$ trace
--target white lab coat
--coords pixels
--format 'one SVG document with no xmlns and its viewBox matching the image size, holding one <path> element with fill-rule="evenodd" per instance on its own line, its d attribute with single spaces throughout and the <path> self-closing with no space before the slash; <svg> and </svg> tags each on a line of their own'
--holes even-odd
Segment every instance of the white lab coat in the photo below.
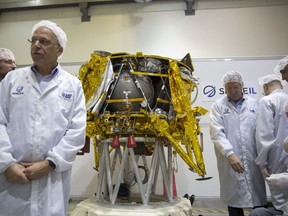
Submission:
<svg viewBox="0 0 288 216">
<path fill-rule="evenodd" d="M 49 83 L 46 89 L 42 93 L 40 90 L 34 74 L 29 67 L 17 69 L 10 72 L 0 84 L 0 168 L 0 216 L 66 216 L 70 189 L 71 168 L 77 152 L 83 147 L 85 141 L 86 113 L 84 96 L 81 84 L 79 80 L 63 70 L 58 64 L 59 72 Z M 19 162 L 34 162 L 46 159 L 51 159 L 56 165 L 56 169 L 50 172 L 48 176 L 27 184 L 17 184 L 8 182 L 3 173 L 11 164 Z"/>
<path fill-rule="evenodd" d="M 265 182 L 262 176 L 260 169 L 255 162 L 256 155 L 255 132 L 256 118 L 257 102 L 253 98 L 246 96 L 241 108 L 240 112 L 229 102 L 226 95 L 213 103 L 210 115 L 210 136 L 215 149 L 215 153 L 217 158 L 217 163 L 220 182 L 220 199 L 229 206 L 242 208 L 265 205 L 267 203 L 266 198 Z M 240 159 L 244 165 L 245 168 L 245 172 L 241 174 L 235 172 L 230 165 L 227 158 L 233 151 Z"/>
<path fill-rule="evenodd" d="M 255 162 L 261 166 L 267 165 L 268 174 L 274 174 L 278 173 L 287 172 L 288 156 L 283 147 L 283 142 L 287 135 L 288 131 L 288 119 L 284 111 L 285 106 L 288 99 L 288 95 L 284 93 L 282 89 L 277 89 L 267 96 L 264 97 L 259 100 L 256 124 L 256 139 L 258 156 Z M 280 210 L 283 205 L 288 201 L 288 191 L 281 191 L 283 192 L 275 191 L 270 188 L 271 196 L 271 200 L 273 204 L 276 208 Z"/>
</svg>

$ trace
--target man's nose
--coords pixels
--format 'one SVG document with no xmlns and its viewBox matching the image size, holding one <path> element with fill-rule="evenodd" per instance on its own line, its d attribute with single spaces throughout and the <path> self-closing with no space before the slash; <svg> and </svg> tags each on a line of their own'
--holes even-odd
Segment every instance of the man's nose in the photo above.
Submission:
<svg viewBox="0 0 288 216">
<path fill-rule="evenodd" d="M 12 70 L 16 69 L 17 65 L 16 67 L 16 63 L 13 62 L 11 65 L 11 68 Z"/>
</svg>

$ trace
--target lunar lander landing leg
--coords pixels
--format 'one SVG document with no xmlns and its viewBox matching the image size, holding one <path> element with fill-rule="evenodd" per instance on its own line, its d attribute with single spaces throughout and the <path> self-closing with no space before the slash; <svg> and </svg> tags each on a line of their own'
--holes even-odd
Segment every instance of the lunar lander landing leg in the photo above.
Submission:
<svg viewBox="0 0 288 216">
<path fill-rule="evenodd" d="M 160 142 L 156 140 L 154 147 L 154 152 L 152 155 L 151 163 L 149 168 L 145 155 L 141 155 L 144 165 L 145 174 L 147 178 L 145 182 L 142 179 L 140 175 L 140 171 L 138 163 L 139 159 L 139 155 L 135 155 L 134 148 L 129 148 L 128 144 L 122 148 L 120 147 L 116 149 L 113 158 L 109 157 L 112 155 L 109 152 L 108 146 L 105 142 L 102 147 L 100 162 L 100 166 L 98 187 L 95 199 L 96 201 L 100 201 L 103 193 L 106 192 L 102 190 L 103 186 L 108 188 L 109 201 L 114 205 L 118 196 L 121 183 L 128 181 L 124 178 L 125 169 L 127 169 L 127 163 L 132 162 L 132 167 L 134 175 L 135 180 L 137 183 L 140 197 L 140 200 L 135 200 L 127 193 L 127 200 L 131 199 L 129 202 L 139 202 L 139 201 L 145 205 L 149 203 L 151 195 L 155 194 L 155 189 L 157 185 L 157 177 L 159 169 L 161 170 L 164 184 L 167 189 L 167 197 L 163 197 L 162 201 L 163 200 L 172 202 L 173 197 L 172 172 L 172 149 L 171 144 L 167 144 L 167 156 L 165 156 L 164 145 Z M 118 157 L 120 163 L 118 173 L 115 183 L 113 183 L 112 177 L 114 173 L 117 157 Z M 127 183 L 129 188 L 131 186 Z"/>
<path fill-rule="evenodd" d="M 172 162 L 172 148 L 171 144 L 164 143 L 159 140 L 155 140 L 153 153 L 150 159 L 150 164 L 146 159 L 147 156 L 143 155 L 138 155 L 134 148 L 129 147 L 129 141 L 123 145 L 114 149 L 114 155 L 109 150 L 109 142 L 101 142 L 101 150 L 98 186 L 96 196 L 82 202 L 78 206 L 71 216 L 92 215 L 130 215 L 136 216 L 141 215 L 145 216 L 154 215 L 167 215 L 192 216 L 192 208 L 190 202 L 185 198 L 177 197 L 173 197 L 173 183 L 172 179 L 173 175 Z M 139 193 L 130 194 L 126 197 L 119 197 L 122 183 L 126 181 L 125 176 L 128 162 L 131 162 L 135 181 L 138 186 Z M 158 195 L 154 192 L 157 186 L 157 181 L 158 173 L 160 169 L 163 177 L 163 183 L 166 189 L 166 195 Z M 141 176 L 140 170 L 144 168 L 146 170 L 145 181 Z M 144 166 L 138 166 L 141 158 Z M 116 174 L 115 182 L 113 182 L 113 176 Z M 108 196 L 102 196 L 108 191 Z M 117 165 L 119 168 L 116 173 L 116 169 Z M 138 145 L 142 145 L 141 141 Z"/>
</svg>

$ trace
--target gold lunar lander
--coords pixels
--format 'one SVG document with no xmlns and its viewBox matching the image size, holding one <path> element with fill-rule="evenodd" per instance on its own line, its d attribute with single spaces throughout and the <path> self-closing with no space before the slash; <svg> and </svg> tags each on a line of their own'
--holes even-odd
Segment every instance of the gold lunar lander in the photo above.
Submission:
<svg viewBox="0 0 288 216">
<path fill-rule="evenodd" d="M 178 153 L 191 170 L 195 172 L 204 179 L 206 174 L 201 147 L 198 137 L 202 135 L 199 125 L 200 116 L 206 114 L 207 110 L 201 107 L 192 107 L 191 92 L 197 91 L 198 79 L 192 75 L 193 67 L 189 53 L 180 61 L 169 58 L 139 53 L 135 55 L 124 53 L 110 53 L 102 51 L 96 51 L 91 54 L 91 59 L 82 66 L 79 72 L 79 77 L 82 83 L 86 100 L 87 114 L 87 136 L 94 139 L 95 169 L 99 171 L 99 180 L 96 195 L 96 201 L 102 200 L 103 187 L 107 188 L 110 203 L 115 204 L 123 182 L 128 182 L 125 178 L 127 163 L 131 161 L 134 175 L 134 180 L 138 185 L 139 193 L 143 204 L 149 203 L 150 195 L 155 193 L 158 172 L 161 168 L 164 187 L 167 188 L 167 197 L 170 202 L 173 198 L 172 178 L 173 172 L 173 157 Z M 145 170 L 145 180 L 141 179 L 140 167 Z M 145 158 L 151 157 L 150 166 Z M 144 166 L 138 166 L 141 158 Z M 116 171 L 117 161 L 119 169 Z"/>
</svg>

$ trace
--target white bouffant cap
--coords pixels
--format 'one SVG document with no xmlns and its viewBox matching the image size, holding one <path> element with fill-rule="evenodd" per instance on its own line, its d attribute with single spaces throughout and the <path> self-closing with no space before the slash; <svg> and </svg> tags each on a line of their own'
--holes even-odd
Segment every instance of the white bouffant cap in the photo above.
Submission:
<svg viewBox="0 0 288 216">
<path fill-rule="evenodd" d="M 258 81 L 261 86 L 264 86 L 262 85 L 267 84 L 273 81 L 281 81 L 279 82 L 283 85 L 282 81 L 282 77 L 280 75 L 274 74 L 270 74 L 259 78 Z"/>
<path fill-rule="evenodd" d="M 58 40 L 59 44 L 63 49 L 63 53 L 66 47 L 67 39 L 66 33 L 55 23 L 48 20 L 42 20 L 34 25 L 32 29 L 32 36 L 36 29 L 38 29 L 40 27 L 44 27 L 48 28 L 54 33 Z"/>
<path fill-rule="evenodd" d="M 240 73 L 236 71 L 228 71 L 230 72 L 226 72 L 223 77 L 222 79 L 223 85 L 224 87 L 227 83 L 232 82 L 236 82 L 242 85 L 243 87 L 244 85 L 244 83 L 242 77 Z"/>
<path fill-rule="evenodd" d="M 0 60 L 11 60 L 15 61 L 15 58 L 13 53 L 8 49 L 4 48 L 0 48 Z"/>
<path fill-rule="evenodd" d="M 279 61 L 274 70 L 274 73 L 279 75 L 281 74 L 280 71 L 283 70 L 288 63 L 288 56 L 285 57 Z"/>
</svg>

